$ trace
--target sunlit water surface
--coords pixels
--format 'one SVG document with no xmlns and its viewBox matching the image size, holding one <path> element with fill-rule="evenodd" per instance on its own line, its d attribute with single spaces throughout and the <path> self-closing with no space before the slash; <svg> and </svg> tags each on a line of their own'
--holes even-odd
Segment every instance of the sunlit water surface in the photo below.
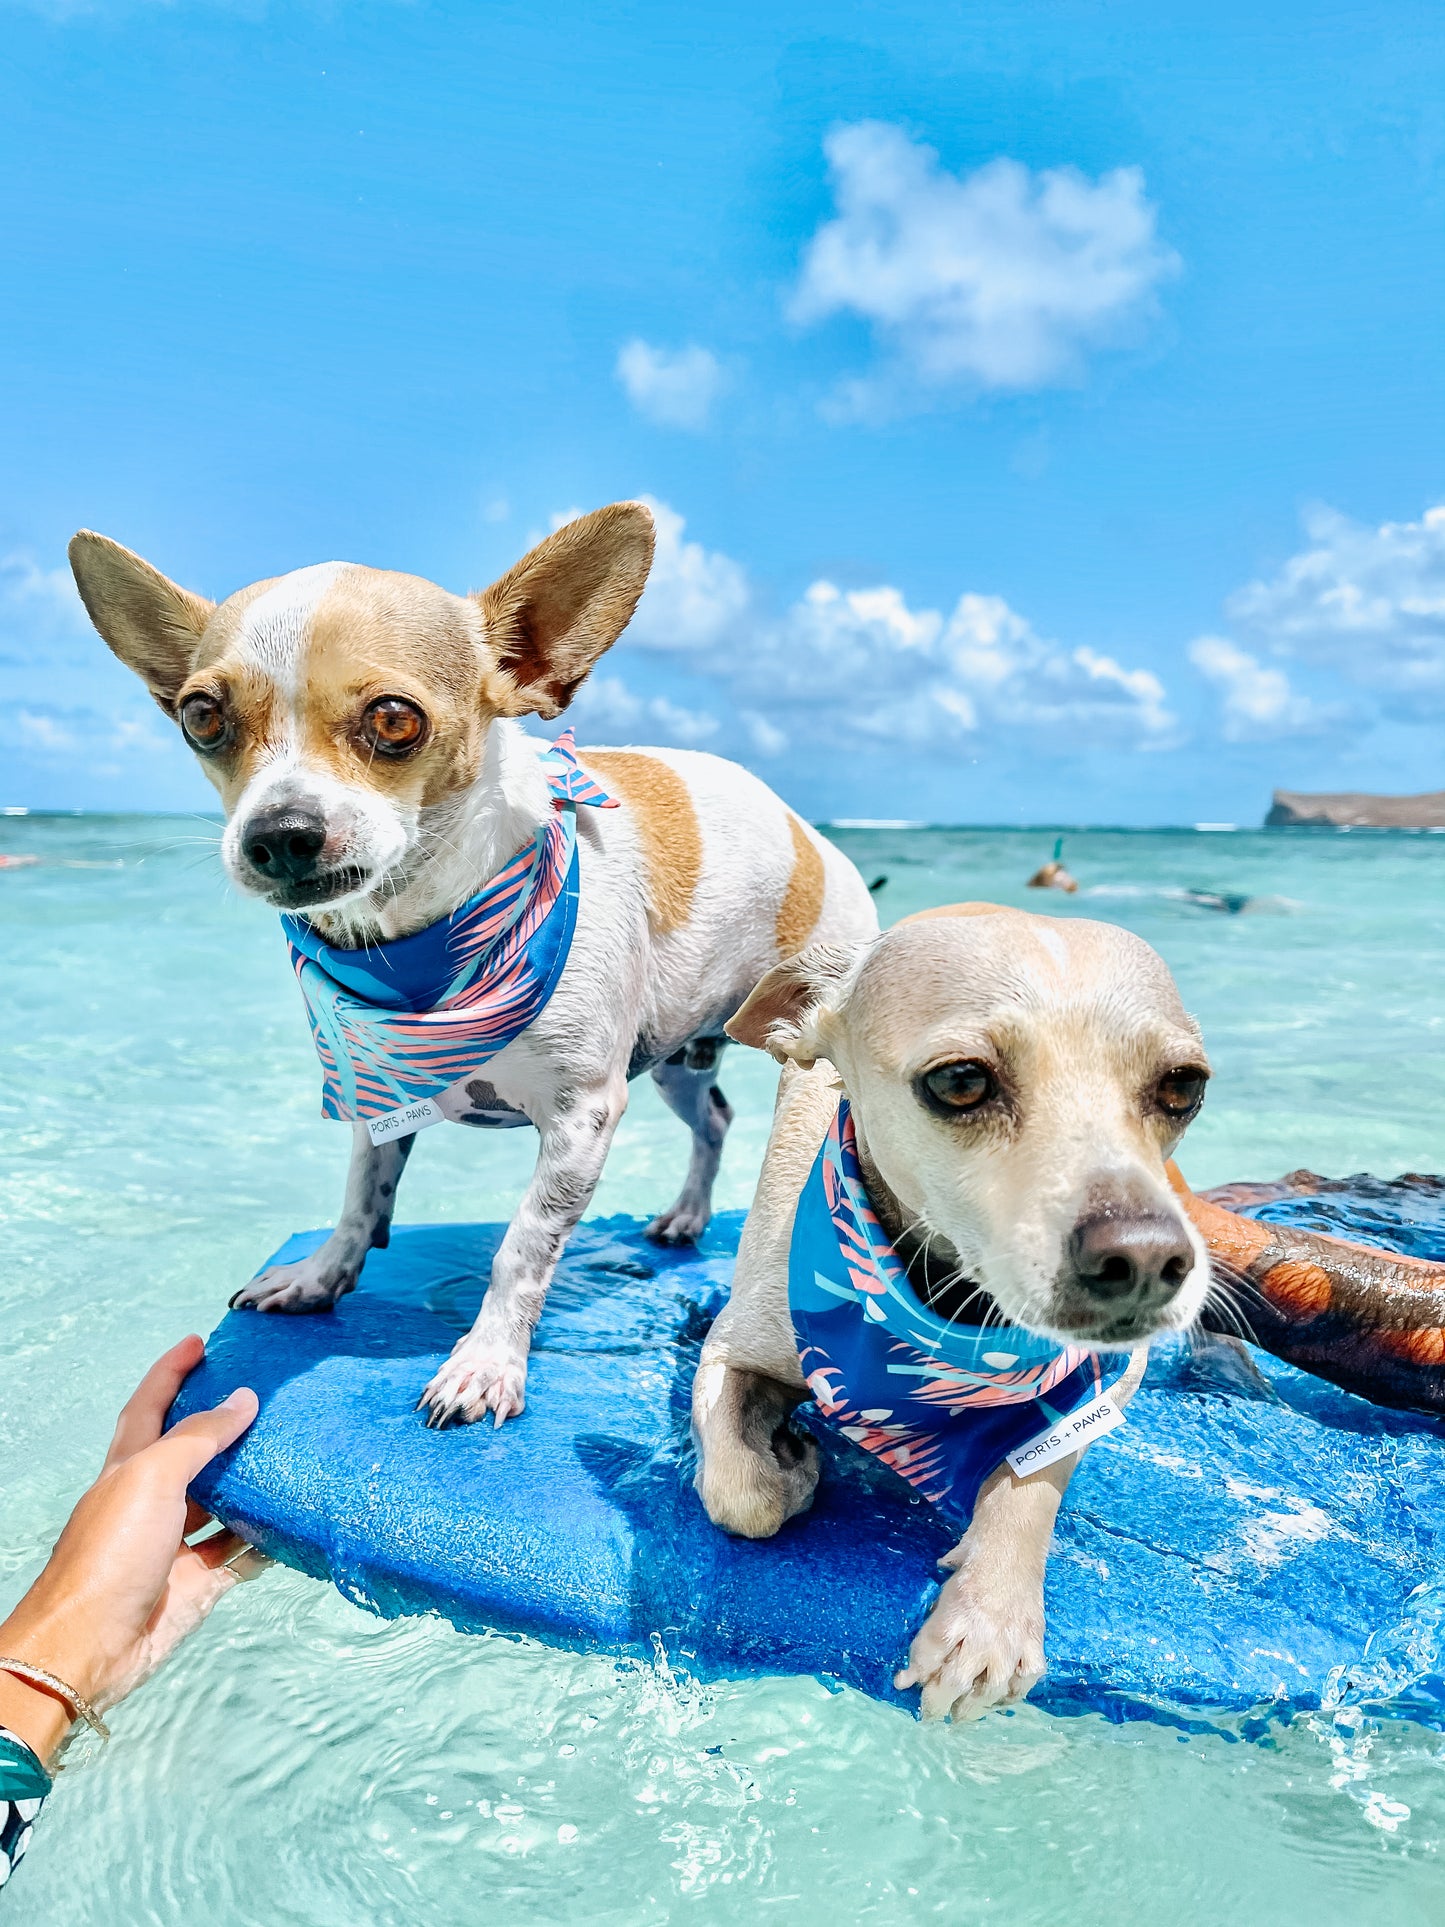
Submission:
<svg viewBox="0 0 1445 1927">
<path fill-rule="evenodd" d="M 965 1729 L 924 1729 L 896 1710 L 801 1679 L 698 1686 L 656 1667 L 460 1635 L 434 1620 L 381 1623 L 319 1584 L 279 1571 L 233 1595 L 165 1674 L 115 1716 L 116 1739 L 100 1762 L 67 1772 L 3 1909 L 21 1923 L 390 1923 L 734 1921 L 799 1910 L 837 1922 L 1149 1923 L 1440 1922 L 1445 1739 L 1417 1728 L 1302 1719 L 1262 1744 L 1024 1710 Z M 102 1451 L 117 1406 L 154 1355 L 181 1333 L 214 1325 L 229 1293 L 290 1230 L 328 1220 L 341 1196 L 347 1134 L 317 1119 L 317 1071 L 273 916 L 228 894 L 214 860 L 215 827 L 196 820 L 19 818 L 0 821 L 0 850 L 41 855 L 35 868 L 0 870 L 0 1125 L 5 1235 L 0 1263 L 0 1608 L 20 1594 Z M 1162 950 L 1205 1029 L 1218 1077 L 1182 1160 L 1196 1185 L 1308 1166 L 1327 1173 L 1445 1169 L 1445 837 L 1074 833 L 1065 851 L 1084 893 L 1041 901 L 1020 887 L 1052 842 L 1025 832 L 847 831 L 838 836 L 882 890 L 886 917 L 971 896 L 1124 922 Z M 406 1179 L 402 1218 L 500 1219 L 514 1206 L 530 1162 L 532 1136 L 441 1130 L 426 1135 Z M 687 1159 L 682 1132 L 643 1084 L 618 1135 L 595 1208 L 648 1213 L 671 1198 Z M 746 1204 L 766 1133 L 772 1066 L 740 1050 L 724 1061 L 723 1082 L 739 1113 L 722 1170 L 720 1203 Z M 1192 887 L 1262 898 L 1241 916 L 1193 908 L 1176 893 Z"/>
</svg>

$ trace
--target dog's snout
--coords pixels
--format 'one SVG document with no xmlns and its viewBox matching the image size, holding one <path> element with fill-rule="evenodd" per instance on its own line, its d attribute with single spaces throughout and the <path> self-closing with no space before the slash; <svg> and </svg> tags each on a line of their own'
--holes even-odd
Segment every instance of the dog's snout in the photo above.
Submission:
<svg viewBox="0 0 1445 1927">
<path fill-rule="evenodd" d="M 296 883 L 313 877 L 326 840 L 326 824 L 314 810 L 293 804 L 258 811 L 250 820 L 241 839 L 242 853 L 255 872 L 269 881 Z"/>
<path fill-rule="evenodd" d="M 1103 1304 L 1164 1304 L 1177 1293 L 1189 1277 L 1195 1255 L 1180 1222 L 1163 1214 L 1145 1213 L 1125 1216 L 1102 1214 L 1082 1220 L 1070 1235 L 1069 1252 L 1074 1276 L 1085 1295 Z"/>
</svg>

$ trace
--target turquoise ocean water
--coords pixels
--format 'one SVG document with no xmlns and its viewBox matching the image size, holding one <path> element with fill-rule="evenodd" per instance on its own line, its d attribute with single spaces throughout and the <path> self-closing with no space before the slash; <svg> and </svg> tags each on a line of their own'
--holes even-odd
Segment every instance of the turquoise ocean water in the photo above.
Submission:
<svg viewBox="0 0 1445 1927">
<path fill-rule="evenodd" d="M 1445 1737 L 1407 1726 L 1300 1719 L 1262 1744 L 1022 1710 L 966 1729 L 922 1728 L 896 1711 L 803 1679 L 698 1687 L 668 1670 L 459 1635 L 433 1620 L 378 1622 L 317 1583 L 279 1571 L 233 1595 L 163 1675 L 115 1716 L 116 1739 L 99 1763 L 67 1772 L 3 1909 L 11 1923 L 423 1926 L 457 1922 L 732 1922 L 803 1910 L 847 1922 L 1269 1923 L 1439 1922 L 1445 1833 Z M 290 1230 L 327 1221 L 340 1201 L 347 1133 L 317 1118 L 317 1071 L 274 917 L 226 891 L 215 857 L 216 826 L 198 819 L 0 819 L 0 850 L 44 859 L 0 876 L 0 1610 L 22 1591 L 104 1448 L 117 1406 L 155 1354 L 188 1329 L 209 1330 L 231 1291 Z M 884 916 L 971 896 L 1123 922 L 1160 948 L 1204 1028 L 1218 1076 L 1181 1162 L 1196 1186 L 1308 1166 L 1329 1174 L 1445 1169 L 1445 837 L 1293 833 L 1070 833 L 1064 855 L 1085 889 L 1071 901 L 1022 890 L 1053 833 L 865 829 L 835 833 L 870 877 L 885 873 Z M 441 1130 L 423 1138 L 402 1192 L 402 1219 L 503 1218 L 512 1210 L 531 1160 L 532 1136 Z M 595 1208 L 646 1213 L 671 1199 L 687 1160 L 684 1134 L 643 1084 L 620 1131 Z M 721 1079 L 737 1110 L 718 1202 L 745 1205 L 765 1137 L 773 1070 L 762 1056 L 732 1051 Z M 1240 916 L 1191 906 L 1189 888 L 1251 895 Z"/>
</svg>

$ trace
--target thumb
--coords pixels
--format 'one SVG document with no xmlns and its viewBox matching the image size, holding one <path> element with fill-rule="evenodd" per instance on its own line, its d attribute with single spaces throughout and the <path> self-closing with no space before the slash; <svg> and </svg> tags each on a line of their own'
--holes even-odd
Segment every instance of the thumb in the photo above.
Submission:
<svg viewBox="0 0 1445 1927">
<path fill-rule="evenodd" d="M 219 1406 L 192 1415 L 183 1420 L 146 1452 L 161 1456 L 168 1466 L 173 1465 L 182 1487 L 187 1486 L 214 1457 L 234 1443 L 252 1424 L 259 1410 L 258 1396 L 249 1387 L 236 1388 Z"/>
</svg>

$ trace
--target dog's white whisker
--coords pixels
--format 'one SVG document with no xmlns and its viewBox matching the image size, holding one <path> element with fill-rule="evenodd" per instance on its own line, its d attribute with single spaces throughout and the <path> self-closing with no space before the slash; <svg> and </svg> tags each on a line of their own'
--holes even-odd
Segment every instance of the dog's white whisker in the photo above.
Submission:
<svg viewBox="0 0 1445 1927">
<path fill-rule="evenodd" d="M 1206 1308 L 1211 1309 L 1220 1320 L 1231 1323 L 1235 1334 L 1251 1343 L 1258 1343 L 1257 1339 L 1243 1307 L 1227 1293 L 1210 1289 L 1201 1308 L 1201 1318 Z"/>
<path fill-rule="evenodd" d="M 1211 1280 L 1206 1292 L 1206 1299 L 1211 1300 L 1226 1291 L 1243 1300 L 1254 1303 L 1262 1309 L 1269 1309 L 1269 1301 L 1260 1286 L 1246 1274 L 1218 1259 L 1211 1261 Z"/>
</svg>

